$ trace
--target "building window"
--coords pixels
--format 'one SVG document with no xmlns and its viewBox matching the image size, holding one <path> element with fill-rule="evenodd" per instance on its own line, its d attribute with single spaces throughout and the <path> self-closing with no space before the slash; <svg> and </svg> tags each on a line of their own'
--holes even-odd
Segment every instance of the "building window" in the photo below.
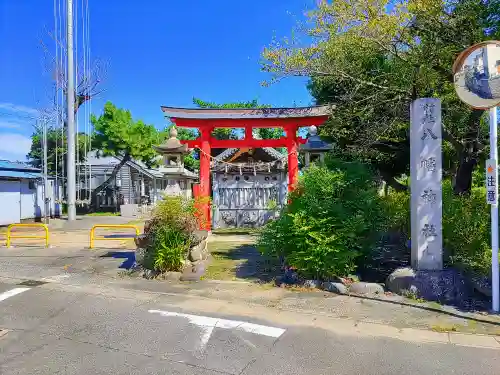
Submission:
<svg viewBox="0 0 500 375">
<path fill-rule="evenodd" d="M 35 181 L 31 180 L 29 180 L 28 186 L 30 190 L 32 190 L 36 189 Z"/>
</svg>

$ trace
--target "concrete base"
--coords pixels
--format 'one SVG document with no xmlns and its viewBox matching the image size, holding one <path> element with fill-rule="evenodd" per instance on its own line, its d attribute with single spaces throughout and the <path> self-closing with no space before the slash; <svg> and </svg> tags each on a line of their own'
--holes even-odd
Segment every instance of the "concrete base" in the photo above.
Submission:
<svg viewBox="0 0 500 375">
<path fill-rule="evenodd" d="M 138 204 L 125 204 L 120 206 L 120 215 L 123 217 L 128 217 L 133 218 L 138 217 L 139 209 L 139 208 Z"/>
</svg>

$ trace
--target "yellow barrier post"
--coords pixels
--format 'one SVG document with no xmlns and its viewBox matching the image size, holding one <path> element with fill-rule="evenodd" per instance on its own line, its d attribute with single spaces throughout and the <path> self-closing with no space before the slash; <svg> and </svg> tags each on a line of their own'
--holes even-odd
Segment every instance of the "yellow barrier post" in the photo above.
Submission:
<svg viewBox="0 0 500 375">
<path fill-rule="evenodd" d="M 46 224 L 36 223 L 28 223 L 24 224 L 11 224 L 8 226 L 7 233 L 7 242 L 5 246 L 10 247 L 12 237 L 13 238 L 21 238 L 28 239 L 32 238 L 37 239 L 45 239 L 45 247 L 49 247 L 49 232 L 48 227 Z M 19 235 L 15 235 L 13 236 L 11 232 L 13 227 L 35 227 L 37 228 L 41 227 L 45 230 L 45 235 L 43 236 L 33 236 Z"/>
<path fill-rule="evenodd" d="M 124 224 L 113 224 L 109 225 L 103 224 L 97 224 L 92 227 L 90 234 L 90 244 L 89 248 L 92 249 L 94 246 L 94 241 L 97 240 L 125 240 L 132 239 L 129 237 L 115 237 L 111 238 L 101 237 L 95 237 L 95 229 L 98 228 L 128 228 L 135 229 L 136 235 L 137 236 L 139 236 L 140 232 L 138 227 L 134 225 Z"/>
</svg>

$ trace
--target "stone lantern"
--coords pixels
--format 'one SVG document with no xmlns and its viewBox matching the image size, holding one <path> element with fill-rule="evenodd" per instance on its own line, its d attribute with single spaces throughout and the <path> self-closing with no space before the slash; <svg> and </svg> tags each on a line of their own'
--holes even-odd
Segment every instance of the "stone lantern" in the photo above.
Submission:
<svg viewBox="0 0 500 375">
<path fill-rule="evenodd" d="M 324 141 L 318 136 L 317 131 L 317 127 L 313 125 L 309 127 L 308 133 L 309 135 L 305 143 L 300 146 L 300 151 L 304 153 L 305 159 L 305 168 L 309 167 L 311 163 L 319 163 L 320 165 L 324 163 L 324 158 L 326 153 L 332 149 L 332 145 Z"/>
<path fill-rule="evenodd" d="M 177 138 L 177 130 L 175 127 L 171 127 L 169 133 L 169 138 L 162 144 L 158 146 L 154 146 L 154 149 L 158 152 L 163 156 L 164 166 L 162 169 L 171 170 L 172 172 L 183 171 L 184 169 L 184 156 L 190 153 L 187 145 L 180 142 Z"/>
<path fill-rule="evenodd" d="M 192 185 L 194 181 L 198 179 L 198 176 L 194 173 L 184 168 L 184 157 L 190 153 L 187 145 L 181 143 L 177 137 L 177 130 L 175 127 L 171 127 L 169 133 L 169 138 L 162 144 L 158 146 L 153 146 L 155 150 L 163 156 L 164 165 L 158 169 L 163 174 L 167 184 L 161 188 L 166 195 L 183 195 L 187 197 L 192 197 Z"/>
</svg>

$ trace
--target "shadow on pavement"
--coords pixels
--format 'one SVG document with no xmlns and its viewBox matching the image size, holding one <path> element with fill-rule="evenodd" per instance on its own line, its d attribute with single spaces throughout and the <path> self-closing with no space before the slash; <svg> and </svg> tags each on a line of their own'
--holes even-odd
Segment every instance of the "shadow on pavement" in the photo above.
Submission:
<svg viewBox="0 0 500 375">
<path fill-rule="evenodd" d="M 124 259 L 124 260 L 120 265 L 118 268 L 123 269 L 129 270 L 130 269 L 134 266 L 135 262 L 135 251 L 110 251 L 100 256 L 100 258 L 105 258 Z"/>
<path fill-rule="evenodd" d="M 238 244 L 221 242 L 216 244 L 215 248 L 209 252 L 215 259 L 209 267 L 218 267 L 225 268 L 227 272 L 234 275 L 237 279 L 243 279 L 259 283 L 266 283 L 272 281 L 275 277 L 279 275 L 279 265 L 275 262 L 262 256 L 256 248 L 254 244 Z"/>
</svg>

